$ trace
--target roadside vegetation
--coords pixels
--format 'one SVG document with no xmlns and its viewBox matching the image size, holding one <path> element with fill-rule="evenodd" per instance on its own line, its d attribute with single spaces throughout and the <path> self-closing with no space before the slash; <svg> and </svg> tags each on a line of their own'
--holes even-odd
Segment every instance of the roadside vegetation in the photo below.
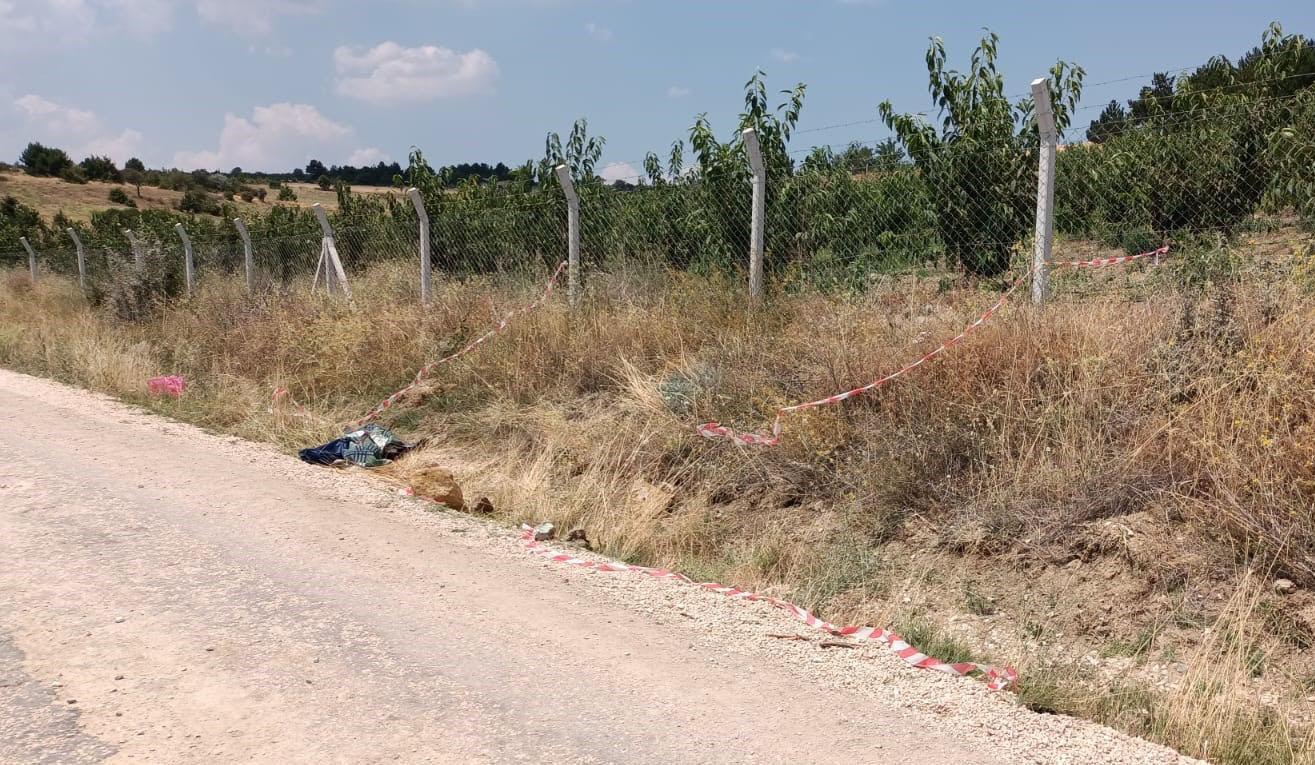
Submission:
<svg viewBox="0 0 1315 765">
<path fill-rule="evenodd" d="M 1020 667 L 1019 701 L 1039 711 L 1085 716 L 1218 762 L 1315 762 L 1309 726 L 1315 713 L 1315 311 L 1315 175 L 1315 89 L 1290 87 L 1315 75 L 1315 48 L 1275 27 L 1238 64 L 1217 61 L 1099 117 L 1091 142 L 1061 151 L 1057 260 L 1108 257 L 1172 242 L 1170 259 L 1098 272 L 1056 273 L 1057 300 L 1043 307 L 1012 305 L 950 354 L 868 397 L 790 417 L 780 448 L 750 449 L 699 439 L 692 426 L 708 420 L 764 429 L 776 408 L 877 378 L 955 334 L 1023 273 L 1036 151 L 1031 103 L 1009 103 L 995 67 L 997 40 L 987 36 L 964 74 L 947 68 L 945 51 L 933 43 L 927 65 L 938 125 L 881 106 L 894 140 L 795 157 L 787 149 L 807 93 L 799 84 L 773 109 L 761 74 L 748 81 L 740 126 L 759 131 L 769 172 L 768 257 L 773 290 L 764 309 L 745 304 L 740 273 L 748 216 L 725 200 L 742 199 L 748 179 L 739 139 L 722 142 L 702 116 L 671 152 L 648 160 L 643 188 L 602 184 L 595 172 L 604 145 L 581 121 L 564 137 L 549 135 L 542 160 L 501 181 L 449 183 L 416 152 L 399 180 L 420 189 L 443 234 L 434 247 L 444 275 L 427 310 L 415 301 L 413 266 L 362 240 L 347 244 L 356 303 L 313 295 L 299 270 L 253 296 L 230 268 L 210 273 L 190 300 L 181 298 L 175 260 L 153 252 L 139 275 L 106 261 L 88 294 L 59 276 L 33 283 L 17 268 L 0 283 L 0 364 L 107 392 L 189 422 L 293 448 L 320 442 L 489 325 L 491 314 L 529 301 L 564 250 L 551 166 L 569 164 L 595 214 L 585 225 L 586 292 L 576 312 L 554 300 L 411 394 L 382 421 L 433 446 L 392 469 L 399 478 L 436 460 L 455 468 L 468 496 L 488 495 L 500 519 L 584 527 L 603 553 L 788 597 L 837 621 L 890 625 L 942 660 L 976 657 Z M 340 188 L 335 225 L 364 233 L 412 226 L 405 204 Z M 93 215 L 85 236 L 124 252 L 118 227 L 170 233 L 172 213 L 118 208 Z M 1079 66 L 1058 62 L 1050 82 L 1062 125 L 1070 125 L 1084 77 Z M 316 231 L 305 212 L 276 209 L 250 225 L 254 236 Z M 55 228 L 21 205 L 4 203 L 0 236 Z M 182 373 L 192 384 L 180 400 L 146 398 L 146 377 Z M 271 401 L 274 388 L 286 388 L 310 413 Z"/>
</svg>

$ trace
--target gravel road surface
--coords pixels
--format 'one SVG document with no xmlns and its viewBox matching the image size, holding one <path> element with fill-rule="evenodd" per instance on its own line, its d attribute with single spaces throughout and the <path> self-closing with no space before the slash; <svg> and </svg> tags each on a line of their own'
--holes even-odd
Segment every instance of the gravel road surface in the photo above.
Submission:
<svg viewBox="0 0 1315 765">
<path fill-rule="evenodd" d="M 265 446 L 207 433 L 56 383 L 0 370 L 0 440 L 7 445 L 0 480 L 0 763 L 152 762 L 718 762 L 1178 762 L 1174 753 L 1087 722 L 1026 712 L 1008 693 L 989 693 L 981 683 L 908 668 L 877 646 L 827 650 L 801 625 L 762 605 L 739 603 L 674 582 L 567 568 L 527 554 L 512 530 L 395 495 L 395 489 L 369 477 L 308 466 Z M 802 642 L 770 638 L 770 634 L 808 635 Z"/>
</svg>

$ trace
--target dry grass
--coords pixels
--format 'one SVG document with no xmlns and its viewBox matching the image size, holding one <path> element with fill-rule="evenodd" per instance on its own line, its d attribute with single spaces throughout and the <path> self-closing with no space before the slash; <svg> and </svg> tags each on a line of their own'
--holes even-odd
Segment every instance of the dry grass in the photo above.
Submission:
<svg viewBox="0 0 1315 765">
<path fill-rule="evenodd" d="M 1266 654 L 1274 648 L 1263 626 L 1260 608 L 1265 598 L 1265 583 L 1249 570 L 1241 575 L 1217 620 L 1207 629 L 1186 665 L 1186 674 L 1176 686 L 1166 691 L 1125 684 L 1103 685 L 1095 680 L 1076 684 L 1074 680 L 1091 674 L 1089 666 L 1033 666 L 1024 668 L 1020 699 L 1033 710 L 1090 718 L 1166 744 L 1182 752 L 1213 762 L 1242 763 L 1315 763 L 1315 740 L 1290 726 L 1286 704 L 1258 705 L 1249 700 L 1257 677 L 1265 670 Z"/>
<path fill-rule="evenodd" d="M 706 419 L 765 429 L 776 407 L 872 379 L 951 334 L 996 297 L 988 290 L 909 279 L 860 296 L 791 293 L 761 312 L 745 308 L 734 286 L 681 273 L 634 269 L 595 276 L 578 314 L 554 301 L 477 353 L 444 369 L 385 421 L 407 435 L 427 435 L 438 453 L 456 470 L 469 498 L 487 495 L 508 522 L 551 520 L 562 528 L 584 526 L 607 553 L 795 598 L 838 618 L 902 625 L 958 654 L 973 650 L 936 630 L 904 595 L 958 587 L 970 613 L 1011 612 L 955 578 L 957 566 L 1027 580 L 1074 556 L 1115 562 L 1150 592 L 1167 580 L 1244 593 L 1204 615 L 1214 632 L 1197 636 L 1192 671 L 1172 693 L 1129 686 L 1100 694 L 1037 665 L 1022 696 L 1038 708 L 1083 714 L 1221 761 L 1241 762 L 1258 725 L 1273 762 L 1309 761 L 1309 749 L 1283 715 L 1258 709 L 1229 673 L 1258 625 L 1249 616 L 1263 599 L 1245 571 L 1256 566 L 1313 586 L 1315 357 L 1309 349 L 1315 318 L 1297 286 L 1241 282 L 1202 291 L 1179 291 L 1165 278 L 1137 302 L 1123 294 L 1039 308 L 1012 306 L 959 350 L 902 381 L 844 406 L 789 417 L 780 449 L 744 449 L 700 440 L 691 426 Z M 209 279 L 195 299 L 161 308 L 141 323 L 117 323 L 58 279 L 31 286 L 12 276 L 0 290 L 0 363 L 145 402 L 144 379 L 160 373 L 185 373 L 194 385 L 182 400 L 150 403 L 172 416 L 290 447 L 318 441 L 408 381 L 414 370 L 486 328 L 495 312 L 529 298 L 539 284 L 490 281 L 442 284 L 430 310 L 417 308 L 402 264 L 358 275 L 352 284 L 369 305 L 330 301 L 301 291 L 248 298 L 237 281 Z M 1092 534 L 1103 522 L 1135 517 L 1160 530 L 1170 546 L 1133 554 Z M 284 385 L 322 420 L 267 413 L 270 391 Z M 1026 657 L 1007 648 L 1000 661 Z"/>
<path fill-rule="evenodd" d="M 118 207 L 108 201 L 109 190 L 116 188 L 123 189 L 140 209 L 176 210 L 184 192 L 146 186 L 142 186 L 140 198 L 133 186 L 94 181 L 83 184 L 68 183 L 57 178 L 30 176 L 20 171 L 0 171 L 0 197 L 13 196 L 20 202 L 35 209 L 46 221 L 61 212 L 74 221 L 89 222 L 93 212 Z M 337 210 L 337 196 L 334 190 L 323 191 L 313 183 L 289 183 L 299 198 L 294 202 L 280 202 L 276 204 L 308 207 L 319 202 L 328 211 Z M 245 203 L 238 197 L 231 203 L 241 214 L 264 213 L 274 206 L 278 190 L 268 190 L 267 202 Z M 375 187 L 353 187 L 353 193 L 391 193 L 394 189 Z M 257 189 L 263 184 L 252 184 Z"/>
<path fill-rule="evenodd" d="M 0 197 L 13 196 L 21 203 L 33 208 L 47 221 L 61 211 L 74 221 L 88 222 L 95 211 L 120 207 L 108 201 L 109 190 L 116 188 L 123 189 L 137 204 L 140 209 L 154 209 L 175 210 L 183 192 L 143 186 L 140 199 L 132 186 L 96 181 L 80 184 L 68 183 L 55 177 L 33 177 L 19 171 L 0 172 Z"/>
</svg>

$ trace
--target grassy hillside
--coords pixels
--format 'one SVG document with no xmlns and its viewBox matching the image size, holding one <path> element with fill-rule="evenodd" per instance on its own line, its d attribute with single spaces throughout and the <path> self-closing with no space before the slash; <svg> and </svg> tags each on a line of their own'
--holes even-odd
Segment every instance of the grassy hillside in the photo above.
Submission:
<svg viewBox="0 0 1315 765">
<path fill-rule="evenodd" d="M 108 200 L 110 189 L 122 188 L 140 209 L 156 209 L 175 210 L 184 192 L 146 186 L 142 186 L 140 198 L 132 185 L 93 181 L 83 184 L 69 183 L 58 178 L 29 176 L 19 170 L 0 171 L 0 197 L 13 196 L 21 203 L 35 209 L 47 221 L 60 211 L 75 221 L 89 222 L 92 212 L 118 206 Z M 325 191 L 310 183 L 289 183 L 298 197 L 297 202 L 275 202 L 277 190 L 270 190 L 266 202 L 245 203 L 240 198 L 231 203 L 242 213 L 263 213 L 276 204 L 309 207 L 317 202 L 330 211 L 337 209 L 337 197 L 333 190 Z M 394 192 L 392 188 L 370 187 L 353 187 L 353 192 L 364 194 Z"/>
</svg>

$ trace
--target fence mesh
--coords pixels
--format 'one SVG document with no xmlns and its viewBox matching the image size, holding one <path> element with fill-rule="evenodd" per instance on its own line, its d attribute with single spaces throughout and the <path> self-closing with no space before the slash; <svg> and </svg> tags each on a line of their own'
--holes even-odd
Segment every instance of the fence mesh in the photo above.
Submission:
<svg viewBox="0 0 1315 765">
<path fill-rule="evenodd" d="M 1261 97 L 1234 89 L 1187 95 L 1120 120 L 1103 122 L 1097 141 L 1070 142 L 1058 148 L 1054 206 L 1055 260 L 1080 259 L 1146 251 L 1168 242 L 1204 264 L 1224 241 L 1255 261 L 1307 246 L 1315 214 L 1315 93 L 1305 90 Z M 860 290 L 892 273 L 1004 275 L 1027 263 L 1035 224 L 1038 142 L 1036 130 L 1023 122 L 1014 133 L 989 142 L 948 133 L 933 150 L 908 155 L 896 141 L 856 141 L 781 153 L 767 168 L 764 259 L 769 285 L 776 289 Z M 658 174 L 609 185 L 596 178 L 580 179 L 580 249 L 583 274 L 637 264 L 674 269 L 738 272 L 746 270 L 751 234 L 751 174 L 741 149 L 733 160 L 668 177 Z M 540 186 L 517 189 L 480 183 L 426 195 L 434 271 L 453 278 L 513 278 L 546 273 L 568 252 L 567 204 L 552 179 Z M 334 215 L 334 241 L 348 278 L 390 263 L 400 275 L 417 262 L 419 231 L 415 211 L 399 197 L 389 202 L 355 202 Z M 275 215 L 252 227 L 253 282 L 260 288 L 310 285 L 322 254 L 322 233 L 309 215 Z M 192 233 L 197 281 L 246 273 L 245 247 L 233 225 L 210 225 Z M 87 282 L 94 286 L 121 274 L 136 259 L 125 233 L 104 228 L 84 237 Z M 160 226 L 136 232 L 147 260 L 175 295 L 183 278 L 182 243 L 171 229 Z M 1116 274 L 1066 273 L 1056 275 L 1057 291 L 1075 296 L 1097 290 L 1138 289 L 1140 267 Z M 70 240 L 54 236 L 39 244 L 40 270 L 76 274 L 78 261 Z M 6 265 L 26 265 L 27 253 L 18 247 L 0 255 Z"/>
</svg>

